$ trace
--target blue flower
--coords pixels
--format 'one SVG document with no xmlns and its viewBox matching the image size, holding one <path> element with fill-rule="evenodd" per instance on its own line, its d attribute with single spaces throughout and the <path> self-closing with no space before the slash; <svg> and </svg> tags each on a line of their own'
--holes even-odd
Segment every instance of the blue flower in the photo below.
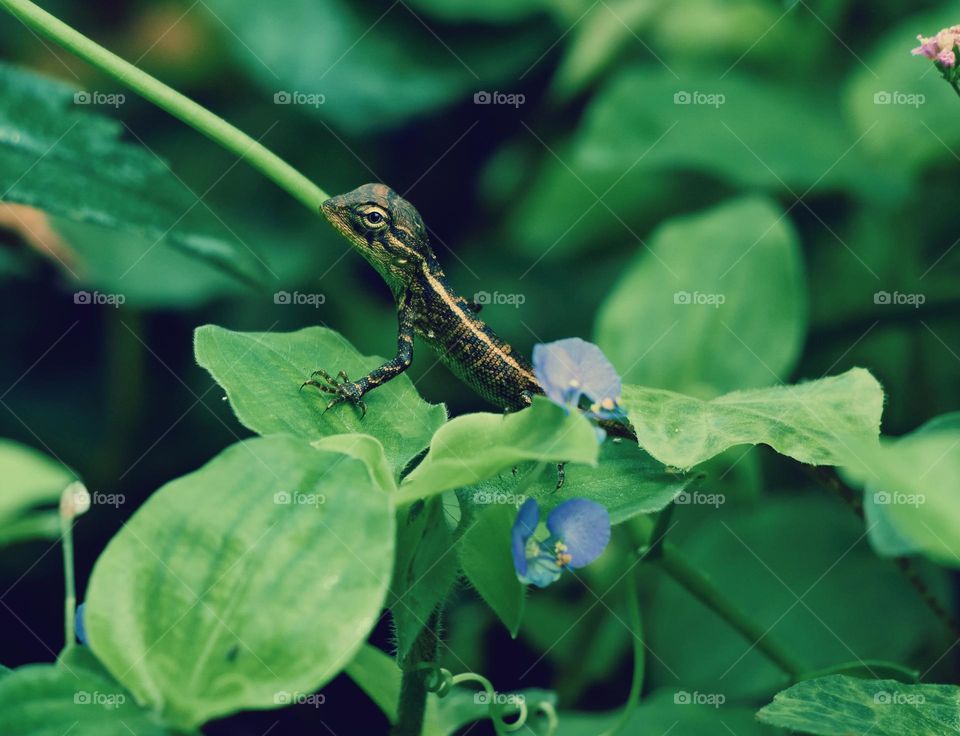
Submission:
<svg viewBox="0 0 960 736">
<path fill-rule="evenodd" d="M 612 364 L 597 346 L 578 338 L 569 338 L 550 343 L 535 345 L 533 352 L 533 363 L 535 375 L 548 398 L 566 409 L 582 409 L 590 418 L 605 420 L 622 420 L 626 417 L 619 406 L 622 389 L 621 379 Z"/>
<path fill-rule="evenodd" d="M 512 553 L 517 576 L 521 582 L 543 588 L 556 581 L 564 568 L 576 569 L 585 566 L 600 556 L 609 542 L 611 530 L 609 515 L 605 507 L 588 499 L 576 498 L 561 503 L 548 515 L 546 524 L 550 534 L 547 538 L 539 541 L 534 538 L 539 521 L 539 508 L 535 499 L 527 499 L 520 508 L 512 530 Z"/>
<path fill-rule="evenodd" d="M 75 630 L 76 636 L 80 643 L 86 645 L 88 644 L 85 628 L 84 619 L 84 613 L 85 603 L 78 605 L 75 614 Z"/>
</svg>

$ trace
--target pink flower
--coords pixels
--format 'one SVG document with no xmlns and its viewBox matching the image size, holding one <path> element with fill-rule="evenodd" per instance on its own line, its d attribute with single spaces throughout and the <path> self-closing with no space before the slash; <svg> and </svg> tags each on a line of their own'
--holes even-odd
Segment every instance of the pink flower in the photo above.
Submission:
<svg viewBox="0 0 960 736">
<path fill-rule="evenodd" d="M 950 50 L 944 50 L 937 56 L 937 60 L 944 68 L 953 68 L 956 64 L 956 56 L 954 51 Z"/>
<path fill-rule="evenodd" d="M 939 52 L 939 47 L 936 38 L 926 38 L 921 35 L 917 35 L 920 42 L 920 46 L 911 50 L 911 54 L 919 56 L 920 55 L 932 60 L 936 58 Z"/>
</svg>

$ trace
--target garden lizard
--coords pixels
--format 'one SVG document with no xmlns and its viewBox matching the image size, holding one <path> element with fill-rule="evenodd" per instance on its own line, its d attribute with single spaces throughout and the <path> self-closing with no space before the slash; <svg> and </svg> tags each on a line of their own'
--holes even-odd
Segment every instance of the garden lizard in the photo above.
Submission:
<svg viewBox="0 0 960 736">
<path fill-rule="evenodd" d="M 418 211 L 407 201 L 384 184 L 367 184 L 347 193 L 330 198 L 321 205 L 322 213 L 381 275 L 392 291 L 398 314 L 397 354 L 365 376 L 352 381 L 343 370 L 335 377 L 319 369 L 304 383 L 334 395 L 326 409 L 345 401 L 367 412 L 363 399 L 366 393 L 403 373 L 412 363 L 415 335 L 431 345 L 441 361 L 458 377 L 486 400 L 503 410 L 512 411 L 530 406 L 533 396 L 544 393 L 529 363 L 477 316 L 478 307 L 452 289 L 430 245 L 426 226 Z M 600 424 L 613 435 L 633 437 L 627 425 L 605 421 Z"/>
</svg>

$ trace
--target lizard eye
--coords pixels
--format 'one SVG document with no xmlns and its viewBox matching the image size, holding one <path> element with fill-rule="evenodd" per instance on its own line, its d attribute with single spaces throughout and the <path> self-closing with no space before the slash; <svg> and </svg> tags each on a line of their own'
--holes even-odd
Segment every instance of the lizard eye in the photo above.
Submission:
<svg viewBox="0 0 960 736">
<path fill-rule="evenodd" d="M 374 210 L 365 214 L 363 219 L 366 224 L 372 226 L 377 226 L 383 223 L 385 218 L 379 211 Z"/>
</svg>

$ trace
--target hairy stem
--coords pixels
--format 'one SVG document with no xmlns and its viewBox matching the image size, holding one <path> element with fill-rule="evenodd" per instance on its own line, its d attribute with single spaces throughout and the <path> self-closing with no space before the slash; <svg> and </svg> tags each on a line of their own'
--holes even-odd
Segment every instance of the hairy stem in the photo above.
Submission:
<svg viewBox="0 0 960 736">
<path fill-rule="evenodd" d="M 770 632 L 733 602 L 699 569 L 694 565 L 672 544 L 664 542 L 660 556 L 656 560 L 664 571 L 696 598 L 739 632 L 795 681 L 805 669 L 782 645 L 770 636 Z"/>
<path fill-rule="evenodd" d="M 0 0 L 0 5 L 39 35 L 46 37 L 108 75 L 157 106 L 184 122 L 249 163 L 316 214 L 320 205 L 329 196 L 302 174 L 254 139 L 197 103 L 96 43 L 28 0 Z"/>
<path fill-rule="evenodd" d="M 430 673 L 429 669 L 417 667 L 422 664 L 432 664 L 437 658 L 439 636 L 437 632 L 439 621 L 439 612 L 435 611 L 420 632 L 403 664 L 403 670 L 396 722 L 391 732 L 391 736 L 422 736 L 428 692 L 426 685 Z"/>
</svg>

